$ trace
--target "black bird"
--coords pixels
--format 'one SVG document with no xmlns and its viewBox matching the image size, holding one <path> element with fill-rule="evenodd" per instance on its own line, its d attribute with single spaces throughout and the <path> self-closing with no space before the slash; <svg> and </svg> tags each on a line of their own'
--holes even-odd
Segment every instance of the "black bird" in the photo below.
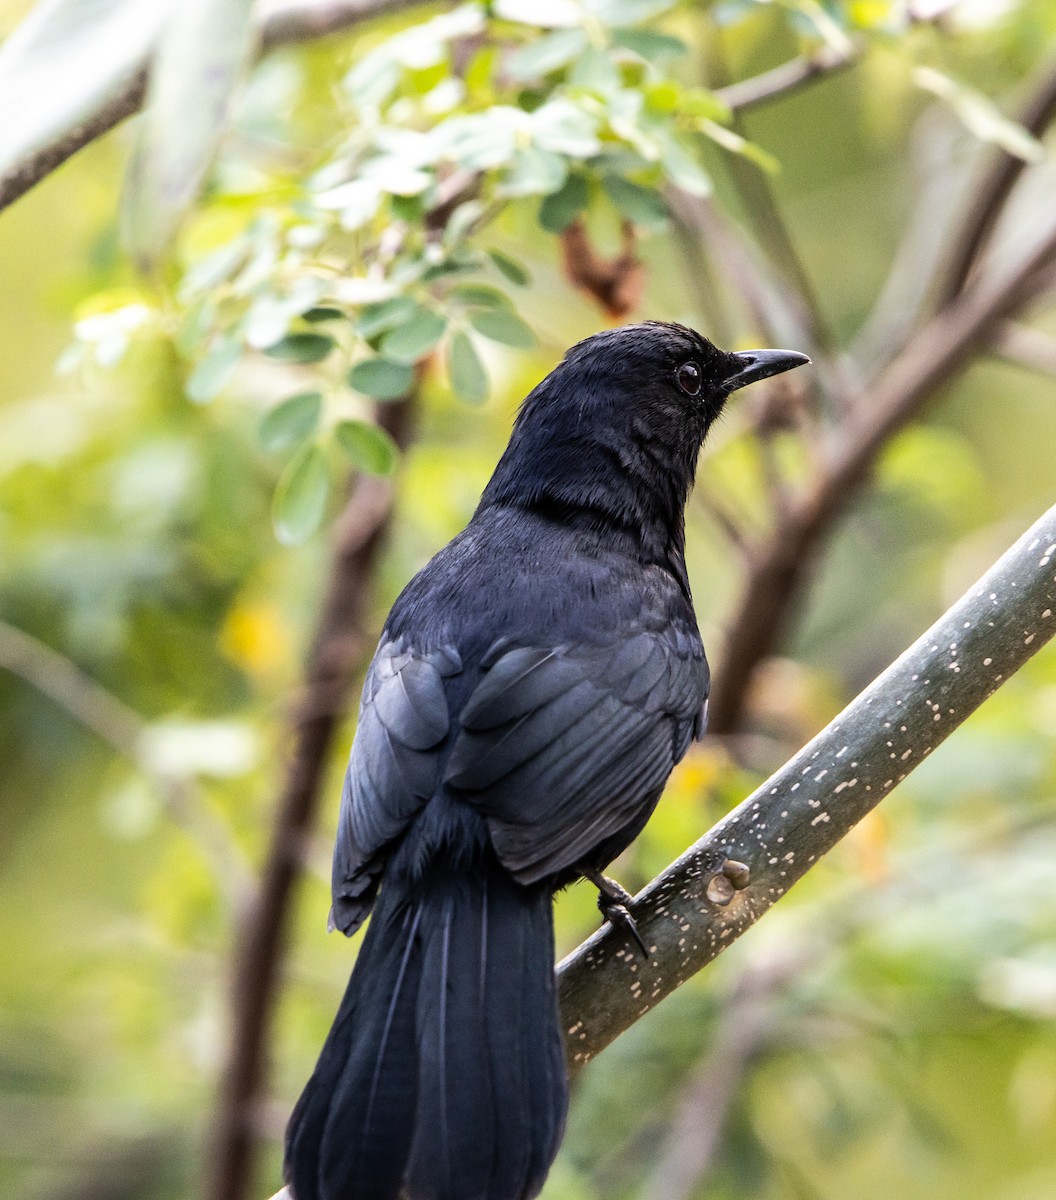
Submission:
<svg viewBox="0 0 1056 1200">
<path fill-rule="evenodd" d="M 703 439 L 732 391 L 810 361 L 802 354 L 776 350 L 724 353 L 688 327 L 651 322 L 603 332 L 582 342 L 525 398 L 509 443 L 469 525 L 414 577 L 394 604 L 367 676 L 343 795 L 334 861 L 331 924 L 349 935 L 374 911 L 340 1010 L 287 1130 L 285 1173 L 295 1200 L 525 1200 L 539 1193 L 561 1139 L 567 1107 L 567 1081 L 554 986 L 553 891 L 583 875 L 598 883 L 603 913 L 626 921 L 625 894 L 599 872 L 637 836 L 651 814 L 671 770 L 704 727 L 709 677 L 684 563 L 684 507 Z"/>
</svg>

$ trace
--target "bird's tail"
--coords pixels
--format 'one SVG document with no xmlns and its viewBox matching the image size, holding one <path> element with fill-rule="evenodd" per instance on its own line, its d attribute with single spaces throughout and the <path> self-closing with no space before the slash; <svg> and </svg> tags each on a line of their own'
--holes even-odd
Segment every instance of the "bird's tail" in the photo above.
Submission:
<svg viewBox="0 0 1056 1200">
<path fill-rule="evenodd" d="M 567 1106 L 567 1083 L 554 988 L 552 900 L 547 886 L 521 887 L 494 860 L 471 878 L 461 872 L 432 869 L 411 888 L 392 878 L 384 883 L 350 982 L 314 1073 L 295 1108 L 287 1133 L 285 1172 L 295 1200 L 527 1200 L 538 1193 L 559 1145 Z"/>
</svg>

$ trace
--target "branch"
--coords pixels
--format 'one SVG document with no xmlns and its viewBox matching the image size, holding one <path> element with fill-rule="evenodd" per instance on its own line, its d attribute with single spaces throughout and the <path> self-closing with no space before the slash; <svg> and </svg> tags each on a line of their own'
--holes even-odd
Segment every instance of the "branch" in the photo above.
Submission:
<svg viewBox="0 0 1056 1200">
<path fill-rule="evenodd" d="M 559 985 L 570 1069 L 580 1067 L 736 940 L 901 780 L 1053 636 L 1056 627 L 1056 512 L 1055 505 L 937 622 L 809 744 L 657 878 L 636 899 L 632 911 L 651 954 L 646 963 L 623 933 L 605 926 L 559 965 Z"/>
<path fill-rule="evenodd" d="M 265 1072 L 265 1061 L 288 934 L 288 912 L 293 888 L 302 869 L 306 840 L 315 820 L 323 774 L 336 731 L 346 709 L 355 671 L 369 651 L 363 619 L 370 583 L 389 524 L 393 495 L 389 482 L 361 476 L 336 527 L 336 543 L 318 629 L 309 659 L 306 684 L 293 719 L 293 753 L 288 765 L 257 896 L 236 931 L 231 1002 L 233 1028 L 214 1121 L 212 1159 L 206 1193 L 209 1200 L 238 1200 L 247 1194 L 254 1143 L 254 1113 L 261 1101 Z M 402 447 L 407 444 L 413 398 L 381 407 L 379 421 Z"/>
<path fill-rule="evenodd" d="M 426 0 L 325 0 L 316 4 L 303 0 L 282 0 L 267 5 L 259 22 L 258 43 L 262 53 L 278 46 L 314 39 L 349 29 L 379 16 L 421 6 Z M 145 96 L 147 73 L 145 63 L 143 69 L 125 84 L 122 90 L 108 99 L 91 117 L 27 158 L 0 178 L 0 211 L 9 206 L 78 151 L 115 127 L 141 107 Z"/>
<path fill-rule="evenodd" d="M 806 966 L 800 955 L 747 971 L 725 1003 L 723 1013 L 712 1038 L 711 1050 L 695 1068 L 669 1123 L 656 1164 L 642 1191 L 642 1200 L 688 1200 L 700 1192 L 700 1186 L 715 1159 L 734 1100 L 751 1063 L 773 1037 L 775 1022 L 775 994 L 785 988 L 794 974 Z"/>
<path fill-rule="evenodd" d="M 972 287 L 922 328 L 859 400 L 846 422 L 844 440 L 805 493 L 780 518 L 768 542 L 756 551 L 745 582 L 743 598 L 727 636 L 722 668 L 710 701 L 709 716 L 711 732 L 729 734 L 741 724 L 748 688 L 757 665 L 772 653 L 809 576 L 812 560 L 823 540 L 845 510 L 890 438 L 908 424 L 937 392 L 967 365 L 974 353 L 989 344 L 1004 321 L 1032 300 L 1041 269 L 1056 257 L 1056 227 L 998 288 Z"/>
<path fill-rule="evenodd" d="M 189 834 L 211 863 L 216 880 L 233 906 L 241 902 L 250 887 L 250 877 L 243 857 L 225 826 L 213 816 L 200 794 L 194 776 L 161 769 L 149 747 L 150 723 L 84 672 L 75 663 L 22 630 L 0 620 L 0 667 L 16 675 L 45 695 L 128 760 L 147 778 L 158 792 L 169 816 Z"/>
<path fill-rule="evenodd" d="M 947 304 L 962 291 L 974 267 L 978 264 L 1017 181 L 1028 164 L 1025 160 L 1002 149 L 994 149 L 986 171 L 954 239 L 951 258 L 939 285 L 938 300 L 940 305 Z M 1056 115 L 1056 65 L 1050 62 L 1039 84 L 1029 98 L 1018 118 L 1020 124 L 1038 138 L 1043 134 Z"/>
<path fill-rule="evenodd" d="M 995 353 L 1010 362 L 1048 376 L 1056 376 L 1056 338 L 1037 328 L 1012 322 L 1005 322 L 999 329 L 993 343 Z"/>
<path fill-rule="evenodd" d="M 734 112 L 741 112 L 800 89 L 803 85 L 851 66 L 858 61 L 857 53 L 849 54 L 826 45 L 812 54 L 798 57 L 754 77 L 717 89 L 716 96 Z"/>
</svg>

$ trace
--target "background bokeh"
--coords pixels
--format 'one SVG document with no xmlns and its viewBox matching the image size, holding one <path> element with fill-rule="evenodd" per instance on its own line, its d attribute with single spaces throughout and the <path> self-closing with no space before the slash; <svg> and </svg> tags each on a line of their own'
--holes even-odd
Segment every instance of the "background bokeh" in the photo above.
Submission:
<svg viewBox="0 0 1056 1200">
<path fill-rule="evenodd" d="M 390 27 L 380 25 L 270 55 L 255 68 L 214 179 L 166 273 L 144 282 L 120 246 L 117 203 L 133 132 L 125 126 L 83 151 L 0 217 L 0 652 L 26 669 L 0 671 L 0 1195 L 158 1200 L 197 1192 L 229 1023 L 227 981 L 235 919 L 264 852 L 289 743 L 289 716 L 319 608 L 339 487 L 320 530 L 297 545 L 275 537 L 271 496 L 287 459 L 260 444 L 259 418 L 278 396 L 311 384 L 313 367 L 254 357 L 207 404 L 188 399 L 179 280 L 233 229 L 285 203 L 349 117 L 331 98 L 347 68 Z M 1056 658 L 1048 649 L 1005 686 L 740 943 L 612 1046 L 577 1080 L 570 1129 L 544 1200 L 647 1198 L 1048 1200 L 1056 1189 Z M 1056 384 L 1050 374 L 987 352 L 885 448 L 873 480 L 829 538 L 778 654 L 762 664 L 740 737 L 705 741 L 678 769 L 655 819 L 613 871 L 633 892 L 794 751 L 938 615 L 1052 501 L 1056 471 Z M 781 164 L 768 182 L 841 355 L 879 358 L 915 283 L 904 262 L 878 319 L 874 310 L 894 261 L 926 259 L 984 152 L 978 139 L 909 76 L 918 61 L 938 66 L 1014 113 L 1056 32 L 1050 0 L 972 0 L 920 25 L 874 37 L 860 63 L 745 114 L 745 133 Z M 371 591 L 371 634 L 408 576 L 468 520 L 522 397 L 571 343 L 608 319 L 565 279 L 558 243 L 528 201 L 505 208 L 490 238 L 532 271 L 516 307 L 540 339 L 532 352 L 485 346 L 493 398 L 475 408 L 453 395 L 439 366 L 424 370 L 412 444 L 399 465 L 396 519 Z M 342 992 L 356 944 L 326 933 L 329 851 L 352 715 L 330 765 L 325 810 L 297 896 L 267 1102 L 255 1116 L 267 1144 L 253 1187 L 262 1198 L 278 1188 L 281 1130 Z M 732 511 L 751 533 L 767 519 L 752 397 L 745 394 L 713 437 L 689 516 L 689 566 L 706 644 L 717 649 L 737 603 L 743 565 L 714 510 Z M 798 35 L 783 5 L 684 5 L 664 20 L 692 49 L 680 72 L 716 81 L 747 78 L 796 54 Z M 738 278 L 688 280 L 683 249 L 668 227 L 642 232 L 645 289 L 634 315 L 681 320 L 748 346 L 761 332 L 742 316 L 716 332 L 708 289 L 738 293 Z M 112 367 L 92 359 L 55 371 L 79 320 L 137 303 L 155 314 Z M 1053 210 L 1053 171 L 1035 164 L 1003 228 L 998 259 Z M 558 898 L 558 941 L 564 953 L 596 927 L 593 889 L 577 885 Z M 705 151 L 720 210 L 735 229 L 752 226 L 723 150 Z M 898 7 L 876 2 L 818 6 L 854 28 Z M 814 447 L 801 430 L 776 446 L 793 480 Z M 1049 299 L 1031 317 L 1039 338 L 1056 332 Z M 601 214 L 594 233 L 611 253 L 617 223 Z M 10 29 L 29 5 L 4 0 L 0 30 Z"/>
</svg>

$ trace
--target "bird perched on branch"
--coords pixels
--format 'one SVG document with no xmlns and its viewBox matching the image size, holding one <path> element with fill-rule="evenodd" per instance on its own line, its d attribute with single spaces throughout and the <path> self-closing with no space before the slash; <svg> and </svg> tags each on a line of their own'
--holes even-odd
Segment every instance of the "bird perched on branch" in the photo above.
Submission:
<svg viewBox="0 0 1056 1200">
<path fill-rule="evenodd" d="M 554 985 L 553 891 L 582 875 L 597 883 L 602 913 L 635 932 L 622 889 L 600 873 L 643 829 L 672 769 L 704 727 L 709 672 L 697 627 L 684 560 L 684 508 L 702 441 L 732 391 L 809 361 L 780 349 L 725 353 L 687 327 L 651 322 L 603 332 L 576 345 L 524 401 L 505 451 L 469 525 L 413 578 L 392 608 L 366 679 L 343 797 L 334 859 L 332 925 L 350 935 L 373 913 L 350 982 L 314 1073 L 295 1108 L 286 1137 L 286 1174 L 295 1200 L 526 1200 L 539 1192 L 561 1140 L 567 1105 L 567 1080 Z"/>
</svg>

